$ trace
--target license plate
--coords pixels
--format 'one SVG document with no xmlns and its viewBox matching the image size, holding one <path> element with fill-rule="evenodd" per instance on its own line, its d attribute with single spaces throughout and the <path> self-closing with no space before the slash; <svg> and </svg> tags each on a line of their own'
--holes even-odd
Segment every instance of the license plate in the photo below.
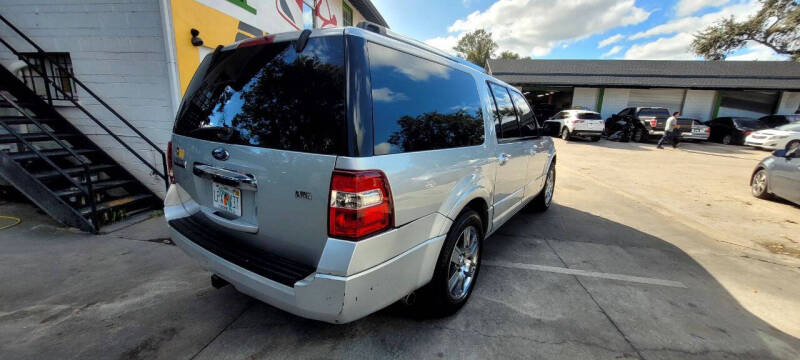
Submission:
<svg viewBox="0 0 800 360">
<path fill-rule="evenodd" d="M 217 183 L 213 183 L 212 188 L 213 207 L 241 217 L 242 212 L 241 207 L 241 193 L 240 189 L 235 188 Z"/>
</svg>

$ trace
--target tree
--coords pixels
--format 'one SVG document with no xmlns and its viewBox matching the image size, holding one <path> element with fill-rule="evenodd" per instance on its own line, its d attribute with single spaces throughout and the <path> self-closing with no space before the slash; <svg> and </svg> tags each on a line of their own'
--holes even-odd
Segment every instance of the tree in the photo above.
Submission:
<svg viewBox="0 0 800 360">
<path fill-rule="evenodd" d="M 520 59 L 520 55 L 511 51 L 504 51 L 500 53 L 499 59 Z"/>
<path fill-rule="evenodd" d="M 800 61 L 800 7 L 796 0 L 762 0 L 762 6 L 758 13 L 746 20 L 740 22 L 731 17 L 723 20 L 705 29 L 696 35 L 691 44 L 691 49 L 697 54 L 709 60 L 723 60 L 732 52 L 744 46 L 750 41 L 766 46 L 779 54 L 789 55 L 793 61 Z"/>
<path fill-rule="evenodd" d="M 460 38 L 457 44 L 453 49 L 461 56 L 465 58 L 469 61 L 482 67 L 485 67 L 487 60 L 493 56 L 498 47 L 491 37 L 492 34 L 482 29 L 479 29 L 466 34 Z"/>
</svg>

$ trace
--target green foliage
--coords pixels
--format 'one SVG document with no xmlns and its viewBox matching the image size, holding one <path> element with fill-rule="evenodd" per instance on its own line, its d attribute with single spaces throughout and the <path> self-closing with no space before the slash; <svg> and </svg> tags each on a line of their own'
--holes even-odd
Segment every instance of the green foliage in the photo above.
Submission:
<svg viewBox="0 0 800 360">
<path fill-rule="evenodd" d="M 520 59 L 520 55 L 511 51 L 504 51 L 500 53 L 499 59 Z"/>
<path fill-rule="evenodd" d="M 762 0 L 762 8 L 752 17 L 743 21 L 737 21 L 732 17 L 723 20 L 705 29 L 696 35 L 691 44 L 692 50 L 698 55 L 710 60 L 723 60 L 732 52 L 744 46 L 747 42 L 752 41 L 768 47 L 779 54 L 789 55 L 793 61 L 800 61 L 800 6 L 796 0 Z"/>
<path fill-rule="evenodd" d="M 465 35 L 459 39 L 458 43 L 453 49 L 461 56 L 469 61 L 482 67 L 485 67 L 487 60 L 493 56 L 498 47 L 491 37 L 492 34 L 482 29 L 478 29 Z"/>
</svg>

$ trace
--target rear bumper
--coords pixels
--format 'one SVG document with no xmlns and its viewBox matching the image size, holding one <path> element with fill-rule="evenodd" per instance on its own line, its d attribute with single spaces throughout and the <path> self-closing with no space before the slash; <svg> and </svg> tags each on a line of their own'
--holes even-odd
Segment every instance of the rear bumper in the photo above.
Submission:
<svg viewBox="0 0 800 360">
<path fill-rule="evenodd" d="M 577 130 L 572 131 L 572 135 L 577 136 L 601 136 L 602 132 L 602 130 L 579 130 L 575 129 Z"/>
<path fill-rule="evenodd" d="M 328 238 L 316 268 L 304 267 L 285 263 L 287 259 L 276 256 L 261 255 L 244 253 L 223 240 L 227 234 L 216 231 L 211 226 L 201 229 L 185 227 L 185 220 L 197 214 L 196 205 L 178 185 L 172 185 L 167 194 L 164 211 L 171 237 L 177 246 L 211 272 L 231 283 L 237 290 L 283 310 L 302 317 L 333 323 L 347 323 L 368 315 L 389 305 L 429 282 L 451 221 L 438 213 L 427 216 L 397 228 L 357 242 Z M 203 236 L 218 239 L 216 246 Z"/>
<path fill-rule="evenodd" d="M 368 315 L 393 303 L 431 279 L 422 272 L 431 262 L 435 263 L 445 235 L 430 239 L 384 263 L 351 276 L 339 276 L 323 274 L 316 272 L 290 286 L 284 285 L 249 271 L 218 256 L 201 247 L 170 227 L 173 242 L 187 254 L 198 261 L 207 269 L 231 283 L 237 290 L 283 310 L 302 317 L 333 323 L 347 323 Z"/>
<path fill-rule="evenodd" d="M 652 136 L 662 136 L 664 135 L 664 131 L 662 130 L 654 130 L 650 129 L 649 131 L 648 129 L 648 134 Z"/>
<path fill-rule="evenodd" d="M 681 135 L 681 139 L 690 140 L 708 140 L 709 136 L 710 135 L 706 133 L 702 134 L 684 133 Z"/>
</svg>

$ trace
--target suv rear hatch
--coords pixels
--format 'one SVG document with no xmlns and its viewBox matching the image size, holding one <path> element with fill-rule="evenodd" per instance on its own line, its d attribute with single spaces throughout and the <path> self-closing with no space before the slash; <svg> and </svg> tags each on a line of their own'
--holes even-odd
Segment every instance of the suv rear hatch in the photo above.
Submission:
<svg viewBox="0 0 800 360">
<path fill-rule="evenodd" d="M 637 115 L 639 119 L 645 126 L 647 128 L 658 131 L 662 131 L 665 130 L 666 120 L 671 116 L 668 110 L 664 108 L 643 108 L 639 110 Z"/>
<path fill-rule="evenodd" d="M 205 57 L 188 87 L 175 124 L 172 148 L 175 180 L 197 202 L 201 215 L 192 218 L 214 231 L 228 235 L 232 241 L 309 266 L 316 266 L 328 236 L 328 206 L 331 177 L 338 155 L 345 155 L 347 150 L 345 44 L 342 29 L 315 32 L 304 46 L 296 33 L 258 38 L 233 45 Z"/>
<path fill-rule="evenodd" d="M 575 121 L 574 126 L 574 130 L 591 131 L 601 131 L 604 129 L 605 123 L 602 117 L 599 113 L 589 112 L 578 112 L 575 116 L 577 120 Z"/>
</svg>

